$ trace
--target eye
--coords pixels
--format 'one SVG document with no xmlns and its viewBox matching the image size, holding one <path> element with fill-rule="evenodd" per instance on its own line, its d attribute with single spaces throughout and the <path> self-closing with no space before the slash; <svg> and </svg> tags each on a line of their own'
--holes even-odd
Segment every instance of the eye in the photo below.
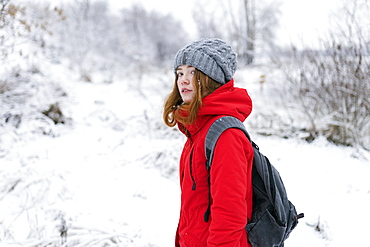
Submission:
<svg viewBox="0 0 370 247">
<path fill-rule="evenodd" d="M 195 70 L 193 70 L 189 73 L 192 75 L 195 75 Z"/>
<path fill-rule="evenodd" d="M 179 77 L 183 76 L 183 73 L 182 72 L 178 72 L 177 75 Z"/>
</svg>

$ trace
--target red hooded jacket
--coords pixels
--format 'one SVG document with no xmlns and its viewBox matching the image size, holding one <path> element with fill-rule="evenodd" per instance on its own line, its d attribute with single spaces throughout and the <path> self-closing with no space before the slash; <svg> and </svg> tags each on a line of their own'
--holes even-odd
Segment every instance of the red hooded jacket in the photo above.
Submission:
<svg viewBox="0 0 370 247">
<path fill-rule="evenodd" d="M 252 170 L 253 148 L 243 132 L 237 129 L 227 129 L 220 137 L 216 145 L 210 175 L 211 203 L 211 214 L 208 222 L 204 222 L 204 215 L 208 207 L 209 194 L 208 175 L 206 168 L 206 159 L 204 149 L 205 136 L 211 124 L 221 116 L 234 116 L 243 122 L 252 111 L 252 102 L 246 90 L 234 87 L 234 81 L 232 80 L 203 99 L 203 105 L 200 109 L 196 121 L 190 125 L 179 124 L 179 128 L 188 138 L 183 149 L 180 160 L 181 209 L 176 238 L 176 246 L 187 247 L 211 247 L 215 246 L 232 247 L 250 247 L 245 227 L 252 214 L 252 182 L 251 178 Z"/>
</svg>

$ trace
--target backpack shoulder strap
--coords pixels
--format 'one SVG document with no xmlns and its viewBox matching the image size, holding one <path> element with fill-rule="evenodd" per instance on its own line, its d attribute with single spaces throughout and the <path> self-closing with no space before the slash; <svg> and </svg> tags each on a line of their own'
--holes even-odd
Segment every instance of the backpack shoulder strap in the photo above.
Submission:
<svg viewBox="0 0 370 247">
<path fill-rule="evenodd" d="M 238 119 L 234 117 L 229 116 L 225 116 L 218 119 L 212 124 L 207 133 L 205 141 L 205 150 L 206 160 L 207 158 L 206 166 L 207 170 L 209 170 L 211 166 L 215 146 L 220 135 L 226 130 L 230 128 L 236 128 L 242 130 L 250 141 L 251 141 L 250 137 L 245 127 L 242 122 Z"/>
<path fill-rule="evenodd" d="M 239 129 L 243 131 L 250 141 L 251 141 L 250 137 L 245 127 L 242 122 L 238 119 L 234 117 L 228 116 L 219 118 L 213 122 L 206 135 L 205 142 L 206 167 L 209 173 L 213 157 L 214 150 L 218 139 L 223 132 L 228 129 L 233 128 Z M 204 222 L 208 222 L 210 214 L 211 200 L 210 186 L 209 186 L 208 201 L 208 206 L 206 211 L 204 215 Z M 210 177 L 208 174 L 208 186 L 210 183 Z"/>
</svg>

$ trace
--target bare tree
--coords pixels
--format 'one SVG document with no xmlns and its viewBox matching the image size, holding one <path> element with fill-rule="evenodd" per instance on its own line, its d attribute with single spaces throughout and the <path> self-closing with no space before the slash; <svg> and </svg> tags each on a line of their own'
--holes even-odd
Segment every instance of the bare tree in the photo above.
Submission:
<svg viewBox="0 0 370 247">
<path fill-rule="evenodd" d="M 171 60 L 176 52 L 181 46 L 185 45 L 188 40 L 188 36 L 183 27 L 180 21 L 174 19 L 172 15 L 165 15 L 155 11 L 148 11 L 141 5 L 137 4 L 122 10 L 122 21 L 124 26 L 125 32 L 130 39 L 130 44 L 131 48 L 128 55 L 130 55 L 133 59 L 154 64 L 162 65 Z M 148 67 L 148 63 L 144 66 Z"/>
<path fill-rule="evenodd" d="M 256 34 L 257 30 L 256 25 L 257 19 L 256 21 L 255 5 L 255 1 L 253 0 L 244 0 L 245 24 L 246 22 L 246 35 L 245 39 L 246 43 L 246 48 L 245 59 L 247 64 L 249 64 L 253 63 L 255 54 L 255 46 Z"/>
<path fill-rule="evenodd" d="M 135 72 L 136 81 L 133 86 L 142 94 L 142 86 L 143 76 L 153 68 L 164 67 L 169 67 L 177 50 L 184 46 L 188 41 L 188 35 L 184 30 L 180 21 L 176 20 L 170 15 L 165 15 L 155 11 L 147 11 L 141 4 L 137 4 L 122 10 L 122 21 L 125 35 L 127 35 L 128 39 L 125 56 L 130 62 L 128 66 Z"/>
<path fill-rule="evenodd" d="M 3 27 L 6 13 L 6 8 L 8 4 L 11 1 L 9 0 L 0 0 L 0 28 L 2 28 Z"/>
<path fill-rule="evenodd" d="M 262 0 L 258 1 L 252 0 L 235 0 L 221 1 L 221 0 L 212 5 L 208 2 L 198 1 L 193 13 L 193 17 L 197 25 L 199 37 L 218 37 L 224 39 L 232 44 L 239 56 L 239 62 L 242 64 L 250 64 L 254 62 L 256 55 L 268 51 L 270 47 L 274 42 L 274 33 L 279 23 L 278 18 L 280 14 L 280 4 L 279 0 Z"/>
<path fill-rule="evenodd" d="M 217 16 L 222 16 L 222 12 L 220 12 L 218 4 L 216 5 L 211 5 L 206 1 L 197 1 L 197 7 L 193 9 L 192 15 L 193 19 L 196 24 L 197 33 L 200 38 L 206 38 L 217 37 L 222 39 L 226 39 L 227 34 L 225 31 L 226 26 L 225 25 L 225 21 L 224 23 L 220 21 L 222 19 Z M 223 16 L 222 20 L 224 21 L 226 19 Z"/>
</svg>

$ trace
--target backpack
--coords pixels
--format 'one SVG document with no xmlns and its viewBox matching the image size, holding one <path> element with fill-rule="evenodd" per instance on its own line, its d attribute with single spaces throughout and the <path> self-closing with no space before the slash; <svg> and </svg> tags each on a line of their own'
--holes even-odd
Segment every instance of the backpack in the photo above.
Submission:
<svg viewBox="0 0 370 247">
<path fill-rule="evenodd" d="M 252 218 L 247 224 L 245 228 L 248 234 L 248 240 L 253 247 L 283 247 L 285 241 L 289 236 L 292 231 L 297 225 L 299 219 L 304 217 L 303 213 L 297 215 L 295 207 L 288 199 L 284 185 L 278 171 L 270 163 L 267 157 L 260 153 L 259 148 L 251 139 L 245 127 L 241 121 L 234 117 L 226 116 L 218 119 L 213 123 L 207 133 L 205 143 L 205 151 L 207 160 L 206 164 L 208 172 L 210 171 L 214 149 L 218 139 L 224 130 L 231 128 L 236 128 L 243 131 L 251 143 L 254 151 L 254 155 L 252 172 L 253 196 L 253 205 Z M 208 208 L 203 219 L 207 222 L 210 214 L 210 187 L 209 189 L 209 199 Z M 208 185 L 210 180 L 210 176 L 208 176 Z"/>
</svg>

